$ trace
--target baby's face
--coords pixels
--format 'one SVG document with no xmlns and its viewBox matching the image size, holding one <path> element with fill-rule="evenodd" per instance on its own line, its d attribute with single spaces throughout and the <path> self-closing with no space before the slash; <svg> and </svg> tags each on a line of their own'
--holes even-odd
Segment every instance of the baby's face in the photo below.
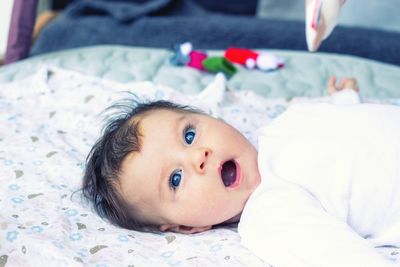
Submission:
<svg viewBox="0 0 400 267">
<path fill-rule="evenodd" d="M 238 219 L 248 198 L 260 182 L 260 177 L 257 164 L 257 152 L 247 139 L 235 129 L 222 121 L 206 115 L 179 112 L 168 110 L 155 110 L 144 115 L 140 122 L 141 151 L 132 153 L 124 160 L 120 177 L 121 193 L 123 198 L 131 205 L 138 209 L 141 216 L 152 223 L 159 225 L 161 230 L 181 231 L 178 229 L 197 229 L 192 232 L 204 230 L 213 225 Z"/>
</svg>

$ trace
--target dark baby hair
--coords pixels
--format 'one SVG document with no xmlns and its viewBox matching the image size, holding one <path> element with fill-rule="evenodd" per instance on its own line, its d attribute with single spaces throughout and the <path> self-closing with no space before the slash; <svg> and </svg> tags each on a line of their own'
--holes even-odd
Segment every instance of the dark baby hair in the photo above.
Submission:
<svg viewBox="0 0 400 267">
<path fill-rule="evenodd" d="M 127 229 L 145 231 L 157 231 L 156 226 L 147 223 L 135 217 L 135 210 L 124 201 L 118 191 L 117 188 L 121 166 L 123 161 L 127 155 L 133 152 L 140 152 L 141 147 L 139 127 L 141 117 L 151 111 L 164 109 L 173 111 L 203 114 L 203 112 L 192 107 L 175 104 L 167 101 L 140 102 L 133 99 L 130 99 L 121 101 L 106 109 L 118 111 L 114 115 L 110 117 L 102 131 L 101 137 L 98 139 L 87 156 L 83 180 L 82 191 L 83 195 L 93 206 L 99 216 L 106 219 L 113 224 Z"/>
</svg>

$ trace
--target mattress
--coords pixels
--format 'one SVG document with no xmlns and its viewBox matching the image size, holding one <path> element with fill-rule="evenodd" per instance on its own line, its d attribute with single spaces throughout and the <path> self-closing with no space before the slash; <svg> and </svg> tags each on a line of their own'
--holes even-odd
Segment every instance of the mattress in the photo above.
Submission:
<svg viewBox="0 0 400 267">
<path fill-rule="evenodd" d="M 352 76 L 357 78 L 361 88 L 363 96 L 382 99 L 400 97 L 400 91 L 397 87 L 400 82 L 400 69 L 396 66 L 353 56 L 324 53 L 310 54 L 312 53 L 281 50 L 267 50 L 266 52 L 274 53 L 284 59 L 286 66 L 280 71 L 268 73 L 240 68 L 240 71 L 229 80 L 228 85 L 231 89 L 242 90 L 250 90 L 267 97 L 293 97 L 300 96 L 313 97 L 325 95 L 324 89 L 329 76 L 334 75 L 339 76 Z M 54 66 L 77 71 L 90 75 L 124 83 L 134 81 L 151 81 L 169 86 L 182 92 L 189 93 L 199 92 L 203 88 L 211 81 L 213 75 L 201 72 L 194 69 L 174 66 L 169 63 L 171 52 L 165 49 L 155 49 L 110 45 L 106 45 L 67 50 L 59 52 L 50 53 L 28 59 L 0 69 L 0 82 L 8 82 L 13 81 L 32 73 L 42 66 Z M 208 55 L 222 55 L 224 51 L 214 51 L 210 50 Z"/>
<path fill-rule="evenodd" d="M 285 69 L 267 73 L 256 70 L 247 70 L 240 67 L 238 73 L 227 81 L 224 76 L 205 73 L 186 67 L 172 66 L 169 62 L 170 52 L 166 50 L 111 46 L 78 49 L 35 57 L 0 69 L 0 206 L 0 266 L 249 266 L 268 266 L 242 246 L 235 225 L 192 235 L 169 233 L 152 234 L 126 230 L 114 226 L 98 217 L 82 199 L 79 190 L 86 156 L 102 128 L 104 108 L 131 92 L 143 99 L 167 99 L 182 103 L 192 103 L 213 115 L 224 119 L 239 129 L 252 143 L 256 144 L 256 129 L 278 116 L 294 101 L 320 101 L 325 99 L 325 82 L 330 75 L 356 76 L 360 82 L 364 98 L 368 101 L 400 105 L 399 91 L 394 88 L 399 84 L 400 68 L 362 59 L 332 55 L 276 51 L 271 51 L 285 59 Z M 378 249 L 396 261 L 400 248 L 387 247 Z M 223 51 L 209 51 L 210 54 L 221 54 Z"/>
</svg>

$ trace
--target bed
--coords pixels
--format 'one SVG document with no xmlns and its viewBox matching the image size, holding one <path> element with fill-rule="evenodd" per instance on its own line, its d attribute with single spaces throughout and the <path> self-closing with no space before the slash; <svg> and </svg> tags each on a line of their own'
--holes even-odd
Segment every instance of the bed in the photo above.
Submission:
<svg viewBox="0 0 400 267">
<path fill-rule="evenodd" d="M 267 123 L 285 110 L 292 102 L 325 100 L 325 83 L 330 75 L 357 77 L 365 101 L 400 105 L 400 67 L 384 60 L 365 58 L 349 53 L 311 53 L 294 49 L 265 47 L 260 47 L 256 50 L 272 53 L 284 59 L 285 67 L 272 72 L 252 70 L 236 65 L 237 73 L 227 80 L 223 76 L 200 71 L 189 67 L 172 65 L 170 59 L 174 52 L 167 48 L 173 44 L 165 42 L 164 47 L 95 43 L 90 45 L 76 41 L 72 46 L 53 49 L 45 48 L 30 58 L 0 68 L 0 242 L 0 266 L 145 266 L 270 266 L 253 255 L 241 245 L 235 226 L 214 228 L 210 231 L 190 236 L 172 233 L 151 234 L 125 230 L 112 225 L 98 217 L 86 203 L 82 202 L 79 190 L 86 155 L 101 129 L 103 117 L 101 111 L 116 100 L 126 96 L 126 90 L 146 99 L 168 99 L 184 103 L 193 103 L 215 116 L 221 117 L 234 125 L 256 145 L 255 130 L 263 123 Z M 398 259 L 400 248 L 384 247 L 378 249 L 394 260 Z M 210 55 L 222 55 L 225 47 L 202 47 Z M 41 42 L 45 42 L 45 33 Z M 39 50 L 39 42 L 35 49 Z"/>
</svg>

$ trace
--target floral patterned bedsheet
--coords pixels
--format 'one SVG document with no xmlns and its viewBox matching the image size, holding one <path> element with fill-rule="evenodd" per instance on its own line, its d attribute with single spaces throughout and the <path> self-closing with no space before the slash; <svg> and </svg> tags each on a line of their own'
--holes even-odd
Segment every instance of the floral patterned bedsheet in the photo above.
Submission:
<svg viewBox="0 0 400 267">
<path fill-rule="evenodd" d="M 284 99 L 266 99 L 245 91 L 237 92 L 227 91 L 222 77 L 218 76 L 212 84 L 200 95 L 184 95 L 167 87 L 148 82 L 135 82 L 124 84 L 60 69 L 44 67 L 32 75 L 21 80 L 0 85 L 0 266 L 94 266 L 98 267 L 119 266 L 268 266 L 242 246 L 235 227 L 219 228 L 203 233 L 192 235 L 184 235 L 171 233 L 153 234 L 126 230 L 113 226 L 100 218 L 81 200 L 79 190 L 86 156 L 99 133 L 103 122 L 102 110 L 117 100 L 127 96 L 126 90 L 148 99 L 172 99 L 178 102 L 195 104 L 216 116 L 220 116 L 237 127 L 254 143 L 257 128 L 283 112 L 289 103 Z M 395 257 L 400 251 L 391 248 L 386 252 Z M 389 100 L 398 105 L 398 100 Z"/>
</svg>

